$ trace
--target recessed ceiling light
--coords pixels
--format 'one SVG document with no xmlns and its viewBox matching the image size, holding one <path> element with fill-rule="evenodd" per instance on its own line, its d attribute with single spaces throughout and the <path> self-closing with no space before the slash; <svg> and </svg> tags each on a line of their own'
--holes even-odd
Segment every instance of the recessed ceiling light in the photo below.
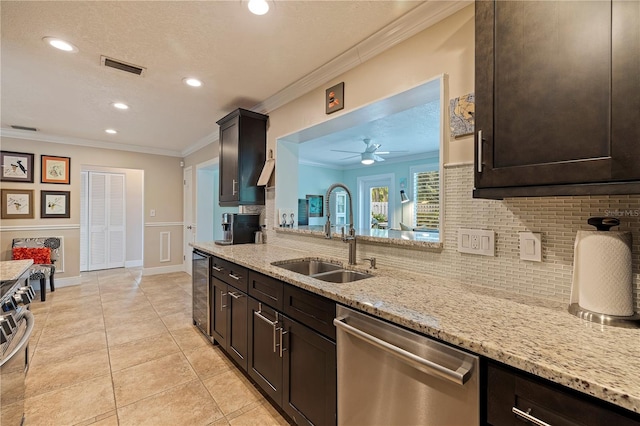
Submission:
<svg viewBox="0 0 640 426">
<path fill-rule="evenodd" d="M 105 132 L 109 134 L 117 134 L 117 131 L 113 129 L 106 129 Z"/>
<path fill-rule="evenodd" d="M 249 11 L 257 15 L 262 15 L 266 14 L 269 10 L 269 6 L 266 0 L 250 0 L 248 4 Z"/>
<path fill-rule="evenodd" d="M 119 102 L 116 102 L 112 103 L 112 105 L 113 107 L 118 109 L 125 110 L 129 109 L 129 106 L 126 104 Z"/>
<path fill-rule="evenodd" d="M 55 48 L 68 52 L 77 52 L 78 48 L 72 44 L 63 40 L 53 37 L 44 37 L 43 39 L 46 43 Z"/>
<path fill-rule="evenodd" d="M 183 81 L 186 84 L 192 87 L 200 87 L 203 85 L 202 81 L 199 80 L 195 78 L 184 78 Z"/>
</svg>

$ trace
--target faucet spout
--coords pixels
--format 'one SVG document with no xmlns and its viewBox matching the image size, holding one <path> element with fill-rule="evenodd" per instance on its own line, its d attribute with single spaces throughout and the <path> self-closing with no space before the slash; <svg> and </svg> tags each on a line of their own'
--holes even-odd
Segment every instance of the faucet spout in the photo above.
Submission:
<svg viewBox="0 0 640 426">
<path fill-rule="evenodd" d="M 334 183 L 327 190 L 325 198 L 325 210 L 327 213 L 327 220 L 324 227 L 325 237 L 329 239 L 332 238 L 330 216 L 331 216 L 330 199 L 331 192 L 337 188 L 341 188 L 345 190 L 348 196 L 349 208 L 349 232 L 348 237 L 344 235 L 344 229 L 342 239 L 344 242 L 349 244 L 349 265 L 356 265 L 356 241 L 353 217 L 353 209 L 352 196 L 351 192 L 347 186 L 341 183 Z"/>
</svg>

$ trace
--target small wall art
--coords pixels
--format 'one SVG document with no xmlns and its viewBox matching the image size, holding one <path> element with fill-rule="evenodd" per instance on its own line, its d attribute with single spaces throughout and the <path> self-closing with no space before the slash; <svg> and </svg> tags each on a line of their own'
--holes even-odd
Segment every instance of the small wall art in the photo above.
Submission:
<svg viewBox="0 0 640 426">
<path fill-rule="evenodd" d="M 308 200 L 308 217 L 324 217 L 323 210 L 323 195 L 306 195 L 306 199 Z"/>
<path fill-rule="evenodd" d="M 475 97 L 474 93 L 470 93 L 450 100 L 450 125 L 451 135 L 455 138 L 469 135 L 474 133 L 475 105 Z"/>
<path fill-rule="evenodd" d="M 63 157 L 43 155 L 41 157 L 41 183 L 70 184 L 70 157 Z"/>
<path fill-rule="evenodd" d="M 1 210 L 0 214 L 0 218 L 5 219 L 30 219 L 34 218 L 33 195 L 35 191 L 32 190 L 6 189 L 0 189 L 0 206 Z"/>
<path fill-rule="evenodd" d="M 70 191 L 41 191 L 41 211 L 40 218 L 70 218 Z"/>
<path fill-rule="evenodd" d="M 34 154 L 6 151 L 0 151 L 0 162 L 2 169 L 2 173 L 0 177 L 0 181 L 34 183 L 33 167 L 34 159 Z"/>
<path fill-rule="evenodd" d="M 330 114 L 344 108 L 344 82 L 342 82 L 337 84 L 326 90 L 325 100 L 326 114 Z"/>
</svg>

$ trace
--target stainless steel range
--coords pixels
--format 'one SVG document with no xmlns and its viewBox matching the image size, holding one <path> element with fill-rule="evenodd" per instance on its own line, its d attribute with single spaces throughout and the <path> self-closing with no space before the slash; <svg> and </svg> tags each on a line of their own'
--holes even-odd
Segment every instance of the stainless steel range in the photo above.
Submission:
<svg viewBox="0 0 640 426">
<path fill-rule="evenodd" d="M 18 265 L 17 273 L 7 279 L 4 266 L 9 262 L 3 262 L 2 279 L 5 281 L 0 281 L 0 425 L 5 426 L 18 426 L 24 423 L 25 376 L 28 368 L 29 359 L 28 344 L 34 325 L 34 317 L 28 309 L 29 304 L 35 297 L 34 289 L 29 284 L 27 266 Z"/>
</svg>

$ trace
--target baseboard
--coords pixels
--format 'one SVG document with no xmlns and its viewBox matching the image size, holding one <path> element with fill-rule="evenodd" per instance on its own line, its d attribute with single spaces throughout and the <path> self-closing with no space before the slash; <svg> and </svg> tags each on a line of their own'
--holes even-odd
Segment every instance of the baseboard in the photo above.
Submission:
<svg viewBox="0 0 640 426">
<path fill-rule="evenodd" d="M 82 283 L 81 276 L 60 278 L 54 275 L 54 280 L 55 288 L 59 288 L 78 285 Z M 40 280 L 30 280 L 30 283 L 35 290 L 40 291 Z M 47 287 L 47 291 L 51 290 L 50 289 L 49 284 L 49 279 L 46 279 L 45 284 Z"/>
<path fill-rule="evenodd" d="M 125 268 L 143 267 L 143 261 L 141 258 L 140 260 L 126 261 L 125 262 Z"/>
<path fill-rule="evenodd" d="M 160 267 L 150 268 L 143 268 L 142 275 L 144 276 L 162 274 L 169 273 L 182 272 L 186 271 L 183 264 L 179 264 L 177 265 L 172 265 Z"/>
</svg>

